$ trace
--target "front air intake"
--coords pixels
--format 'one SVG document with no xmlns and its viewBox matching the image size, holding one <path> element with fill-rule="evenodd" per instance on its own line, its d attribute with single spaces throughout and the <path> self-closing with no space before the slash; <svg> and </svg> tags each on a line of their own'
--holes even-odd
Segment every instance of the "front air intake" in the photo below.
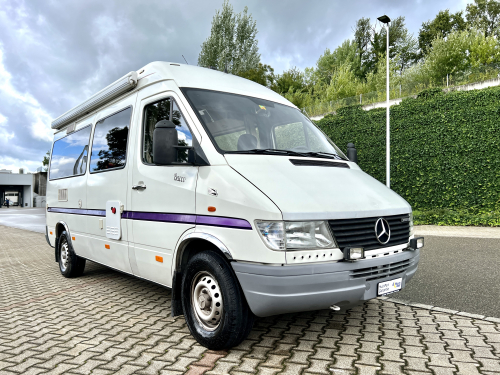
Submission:
<svg viewBox="0 0 500 375">
<path fill-rule="evenodd" d="M 329 167 L 346 168 L 350 168 L 348 164 L 347 163 L 339 162 L 335 162 L 319 160 L 297 159 L 289 159 L 291 163 L 297 166 L 308 166 Z"/>
</svg>

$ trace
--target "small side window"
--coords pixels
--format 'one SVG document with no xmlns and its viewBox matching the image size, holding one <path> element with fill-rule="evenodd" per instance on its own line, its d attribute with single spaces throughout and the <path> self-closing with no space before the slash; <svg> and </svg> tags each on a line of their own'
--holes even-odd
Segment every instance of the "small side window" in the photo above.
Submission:
<svg viewBox="0 0 500 375">
<path fill-rule="evenodd" d="M 170 97 L 154 103 L 150 104 L 145 107 L 145 112 L 143 132 L 143 162 L 150 164 L 154 164 L 153 155 L 153 137 L 155 126 L 159 121 L 166 120 L 172 121 L 176 126 L 178 137 L 178 146 L 192 146 L 193 142 L 192 134 L 176 102 Z M 181 163 L 187 163 L 188 159 L 188 151 L 180 149 L 177 153 L 178 157 L 177 161 Z"/>
<path fill-rule="evenodd" d="M 130 107 L 99 121 L 95 126 L 90 165 L 90 169 L 91 173 L 121 168 L 125 167 L 129 127 L 132 109 Z"/>
<path fill-rule="evenodd" d="M 91 131 L 91 127 L 90 125 L 54 142 L 51 159 L 49 173 L 49 178 L 50 180 L 81 175 L 85 174 L 87 165 L 89 140 Z"/>
</svg>

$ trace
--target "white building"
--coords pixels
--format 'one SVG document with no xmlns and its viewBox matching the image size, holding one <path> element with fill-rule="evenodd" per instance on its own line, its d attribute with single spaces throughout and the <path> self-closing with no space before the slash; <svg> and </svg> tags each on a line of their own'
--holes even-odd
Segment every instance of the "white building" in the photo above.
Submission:
<svg viewBox="0 0 500 375">
<path fill-rule="evenodd" d="M 32 174 L 24 174 L 14 173 L 10 170 L 0 169 L 0 201 L 3 208 L 6 196 L 11 201 L 13 205 L 18 205 L 24 207 L 32 207 L 33 198 L 32 193 L 33 178 Z"/>
</svg>

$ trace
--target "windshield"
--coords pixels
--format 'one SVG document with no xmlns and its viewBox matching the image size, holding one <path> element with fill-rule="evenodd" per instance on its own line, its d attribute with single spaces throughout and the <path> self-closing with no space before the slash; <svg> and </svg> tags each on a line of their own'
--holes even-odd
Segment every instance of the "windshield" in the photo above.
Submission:
<svg viewBox="0 0 500 375">
<path fill-rule="evenodd" d="M 205 128 L 222 153 L 273 153 L 280 152 L 303 156 L 310 156 L 331 157 L 347 159 L 334 143 L 297 109 L 269 101 L 251 97 L 239 95 L 192 88 L 183 88 L 183 91 L 199 116 Z"/>
</svg>

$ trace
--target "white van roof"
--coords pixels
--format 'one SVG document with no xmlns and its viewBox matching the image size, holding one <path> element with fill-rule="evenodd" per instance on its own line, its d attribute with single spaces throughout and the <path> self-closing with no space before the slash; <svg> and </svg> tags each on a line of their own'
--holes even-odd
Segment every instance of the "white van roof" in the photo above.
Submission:
<svg viewBox="0 0 500 375">
<path fill-rule="evenodd" d="M 207 68 L 183 64 L 167 62 L 153 62 L 134 72 L 130 72 L 54 120 L 50 126 L 54 129 L 61 129 L 81 117 L 97 109 L 105 104 L 131 90 L 141 88 L 141 79 L 148 77 L 148 85 L 156 81 L 173 80 L 180 87 L 197 88 L 231 93 L 256 97 L 295 107 L 292 103 L 280 95 L 264 86 L 249 80 L 230 74 Z"/>
</svg>

